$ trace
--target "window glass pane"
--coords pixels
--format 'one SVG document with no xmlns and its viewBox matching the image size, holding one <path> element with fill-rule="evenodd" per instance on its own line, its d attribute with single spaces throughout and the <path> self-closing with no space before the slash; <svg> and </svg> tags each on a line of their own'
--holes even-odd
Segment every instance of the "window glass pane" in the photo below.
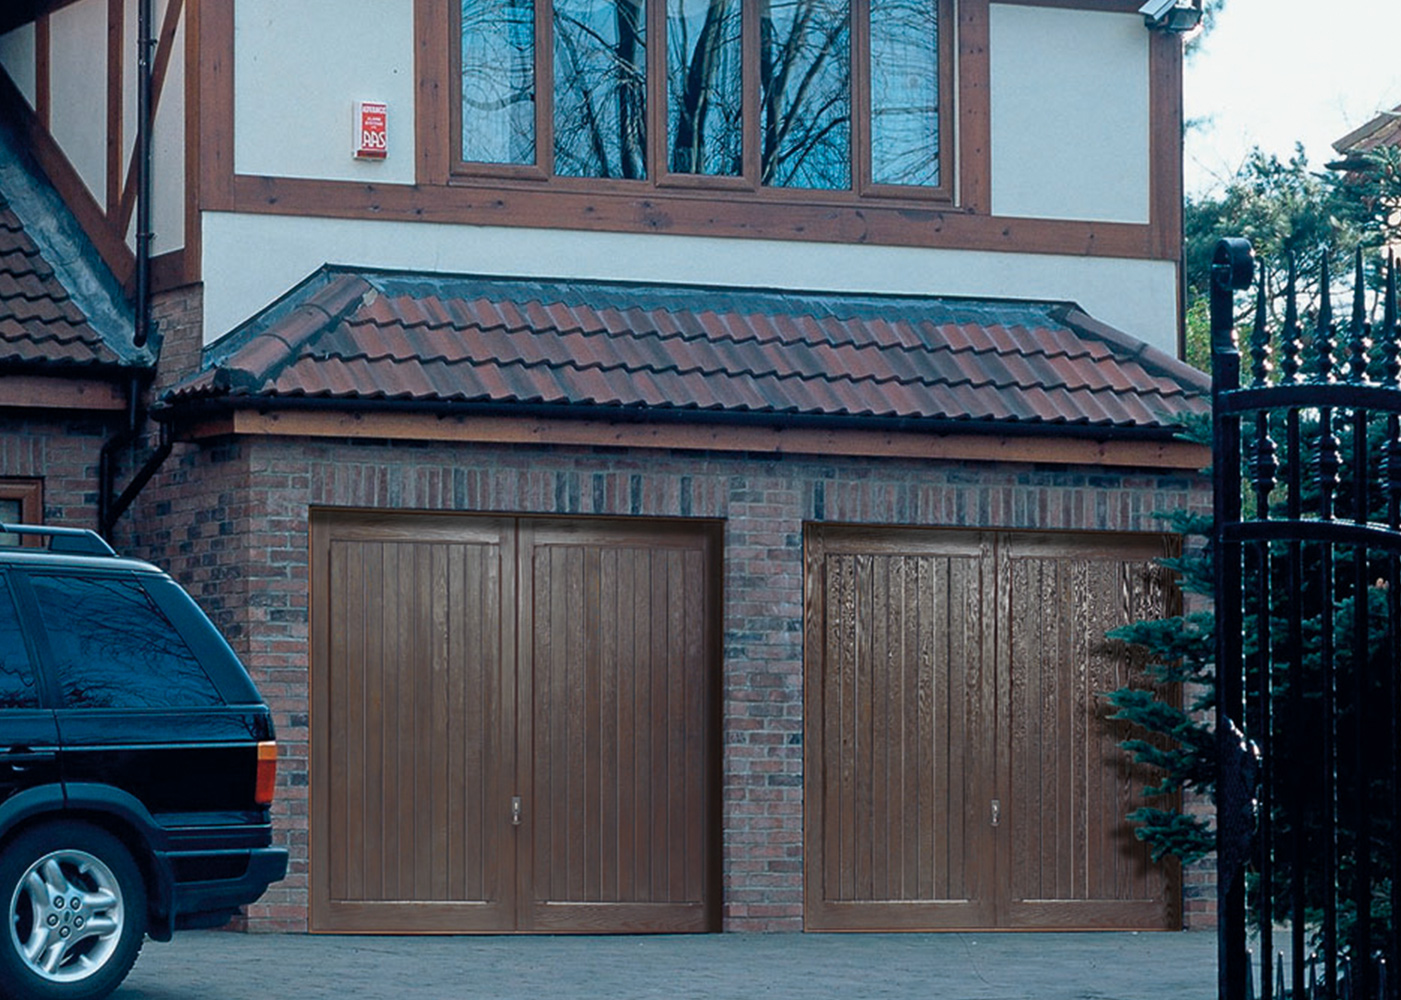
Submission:
<svg viewBox="0 0 1401 1000">
<path fill-rule="evenodd" d="M 669 167 L 672 172 L 717 175 L 738 175 L 742 173 L 742 137 L 741 0 L 668 0 L 668 133 Z"/>
<path fill-rule="evenodd" d="M 10 498 L 0 498 L 0 524 L 20 523 L 22 519 L 21 500 Z M 17 546 L 20 542 L 20 536 L 11 534 L 0 534 L 0 546 Z"/>
<path fill-rule="evenodd" d="M 34 673 L 20 631 L 18 618 L 13 599 L 3 578 L 0 578 L 0 708 L 38 708 L 39 702 Z"/>
<path fill-rule="evenodd" d="M 32 579 L 54 658 L 57 678 L 66 707 L 112 708 L 196 707 L 222 704 L 222 699 L 183 639 L 137 581 L 125 578 L 44 577 Z"/>
<path fill-rule="evenodd" d="M 851 95 L 850 80 L 850 12 L 847 0 L 771 0 L 761 3 L 761 73 L 762 180 L 765 185 L 814 189 L 848 189 L 851 185 L 850 146 Z"/>
<path fill-rule="evenodd" d="M 936 186 L 940 183 L 939 144 L 939 86 L 937 0 L 871 0 L 871 43 L 872 165 L 874 182 L 886 184 Z"/>
<path fill-rule="evenodd" d="M 611 178 L 642 178 L 646 177 L 645 20 L 642 0 L 555 0 L 553 19 L 554 43 L 554 173 L 564 176 Z"/>
<path fill-rule="evenodd" d="M 535 164 L 534 3 L 530 0 L 462 0 L 461 70 L 462 74 L 462 158 L 466 161 L 508 164 Z"/>
</svg>

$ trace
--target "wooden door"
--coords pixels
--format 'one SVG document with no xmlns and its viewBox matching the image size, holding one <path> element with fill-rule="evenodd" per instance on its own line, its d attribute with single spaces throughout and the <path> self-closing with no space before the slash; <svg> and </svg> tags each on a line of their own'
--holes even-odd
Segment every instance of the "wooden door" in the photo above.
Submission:
<svg viewBox="0 0 1401 1000">
<path fill-rule="evenodd" d="M 993 844 L 984 834 L 986 803 L 991 799 L 990 774 L 979 765 L 995 753 L 991 615 L 982 597 L 991 573 L 990 539 L 970 533 L 815 531 L 809 535 L 808 635 L 806 827 L 807 831 L 806 926 L 810 929 L 923 929 L 990 926 L 994 923 Z"/>
<path fill-rule="evenodd" d="M 808 536 L 806 767 L 806 919 L 809 929 L 1164 928 L 1179 921 L 1174 871 L 1151 863 L 1123 817 L 1133 806 L 1138 787 L 1099 693 L 1120 686 L 1135 672 L 1124 651 L 1102 638 L 1107 628 L 1166 612 L 1167 580 L 1151 561 L 1166 552 L 1159 536 L 1094 535 L 1062 536 L 937 531 L 816 528 Z"/>
<path fill-rule="evenodd" d="M 503 604 L 514 590 L 513 525 L 508 520 L 364 515 L 343 515 L 313 519 L 312 570 L 313 590 L 311 927 L 321 931 L 510 931 L 516 923 L 514 850 L 509 806 L 511 773 L 500 765 L 512 759 L 513 634 L 503 627 Z"/>
<path fill-rule="evenodd" d="M 313 517 L 312 908 L 312 929 L 370 931 L 691 931 L 712 929 L 716 918 L 717 727 L 714 541 L 710 527 L 424 515 L 325 514 Z"/>
<path fill-rule="evenodd" d="M 1004 794 L 1000 865 L 1007 874 L 1002 926 L 1056 928 L 1176 929 L 1180 924 L 1178 883 L 1169 864 L 1155 864 L 1123 816 L 1141 804 L 1145 774 L 1135 771 L 1120 743 L 1127 734 L 1107 718 L 1112 710 L 1099 695 L 1142 679 L 1142 668 L 1122 645 L 1105 639 L 1105 632 L 1133 621 L 1166 616 L 1171 592 L 1165 574 L 1153 561 L 1168 554 L 1161 536 L 1089 535 L 1010 535 L 999 546 L 1000 599 L 999 689 L 1005 693 L 998 718 L 1006 753 L 998 783 Z"/>
<path fill-rule="evenodd" d="M 535 930 L 702 931 L 712 927 L 709 853 L 714 842 L 710 744 L 715 706 L 711 693 L 712 648 L 707 627 L 712 607 L 709 537 L 687 530 L 544 522 L 524 527 L 522 564 L 529 566 L 520 604 L 522 644 L 532 666 L 521 702 L 522 745 L 531 751 L 522 768 L 520 785 L 531 789 L 530 824 L 524 831 L 534 846 L 522 883 L 526 925 Z"/>
</svg>

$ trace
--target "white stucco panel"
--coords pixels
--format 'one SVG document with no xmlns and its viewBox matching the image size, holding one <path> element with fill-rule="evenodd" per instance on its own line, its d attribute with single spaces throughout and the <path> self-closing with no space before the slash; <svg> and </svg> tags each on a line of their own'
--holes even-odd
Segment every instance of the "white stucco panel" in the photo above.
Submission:
<svg viewBox="0 0 1401 1000">
<path fill-rule="evenodd" d="M 235 172 L 242 174 L 355 181 L 365 183 L 412 184 L 415 176 L 413 0 L 237 0 L 235 12 Z M 353 158 L 352 112 L 356 101 L 382 101 L 388 104 L 388 158 L 380 161 Z"/>
<path fill-rule="evenodd" d="M 1150 205 L 1149 34 L 1140 15 L 994 3 L 990 7 L 991 208 L 995 215 L 1147 224 Z"/>
<path fill-rule="evenodd" d="M 32 108 L 36 102 L 36 72 L 35 29 L 32 23 L 0 35 L 0 65 Z"/>
<path fill-rule="evenodd" d="M 175 46 L 156 113 L 152 177 L 153 199 L 152 210 L 153 252 L 158 254 L 183 247 L 184 241 L 186 188 L 185 81 L 185 18 L 182 14 L 174 42 Z"/>
<path fill-rule="evenodd" d="M 106 0 L 81 0 L 53 11 L 50 20 L 51 48 L 51 132 L 54 139 L 99 204 L 106 204 L 107 154 L 107 46 L 108 8 Z"/>
<path fill-rule="evenodd" d="M 162 90 L 157 101 L 153 148 L 151 228 L 153 233 L 152 252 L 158 254 L 179 249 L 185 244 L 186 150 L 185 146 L 186 66 L 185 54 L 186 18 L 182 8 L 179 14 L 172 52 Z M 137 67 L 133 58 L 126 65 L 125 93 L 127 122 L 124 132 L 127 149 L 122 163 L 129 164 L 135 141 Z M 128 0 L 127 14 L 130 37 L 135 38 L 137 31 L 135 1 Z M 169 0 L 157 0 L 153 32 L 159 32 Z M 136 243 L 136 222 L 134 213 L 126 235 L 127 244 L 134 250 Z"/>
<path fill-rule="evenodd" d="M 344 220 L 207 212 L 203 218 L 205 338 L 210 343 L 268 305 L 323 264 L 510 277 L 569 278 L 861 292 L 1076 301 L 1096 318 L 1173 355 L 1177 349 L 1177 273 L 1172 262 L 751 240 Z"/>
</svg>

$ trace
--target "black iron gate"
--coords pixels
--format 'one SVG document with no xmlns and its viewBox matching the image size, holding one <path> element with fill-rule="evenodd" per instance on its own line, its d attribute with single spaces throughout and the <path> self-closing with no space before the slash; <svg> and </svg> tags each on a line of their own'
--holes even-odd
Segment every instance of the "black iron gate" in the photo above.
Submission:
<svg viewBox="0 0 1401 1000">
<path fill-rule="evenodd" d="M 1365 999 L 1399 997 L 1397 924 L 1401 921 L 1401 843 L 1398 646 L 1401 642 L 1401 358 L 1394 261 L 1390 268 L 1380 324 L 1369 323 L 1360 253 L 1350 321 L 1334 323 L 1325 258 L 1317 316 L 1301 323 L 1292 273 L 1279 335 L 1270 336 L 1263 279 L 1259 283 L 1244 386 L 1233 326 L 1233 292 L 1251 287 L 1255 269 L 1250 247 L 1244 240 L 1222 240 L 1215 253 L 1211 304 L 1218 698 L 1218 881 L 1220 932 L 1220 998 Z"/>
</svg>

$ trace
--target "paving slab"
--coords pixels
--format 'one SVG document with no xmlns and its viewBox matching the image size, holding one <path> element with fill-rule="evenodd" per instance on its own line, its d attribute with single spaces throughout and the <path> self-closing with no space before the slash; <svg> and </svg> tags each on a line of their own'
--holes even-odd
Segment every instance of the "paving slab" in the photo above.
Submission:
<svg viewBox="0 0 1401 1000">
<path fill-rule="evenodd" d="M 588 997 L 615 1000 L 856 1000 L 860 998 L 954 1000 L 1215 1000 L 1215 933 L 792 934 L 736 934 L 680 936 L 513 936 L 509 937 L 260 935 L 217 932 L 185 932 L 168 944 L 149 942 L 116 1000 L 264 1000 L 270 998 L 361 1000 L 418 1000 L 483 997 L 504 1000 L 569 1000 Z"/>
</svg>

